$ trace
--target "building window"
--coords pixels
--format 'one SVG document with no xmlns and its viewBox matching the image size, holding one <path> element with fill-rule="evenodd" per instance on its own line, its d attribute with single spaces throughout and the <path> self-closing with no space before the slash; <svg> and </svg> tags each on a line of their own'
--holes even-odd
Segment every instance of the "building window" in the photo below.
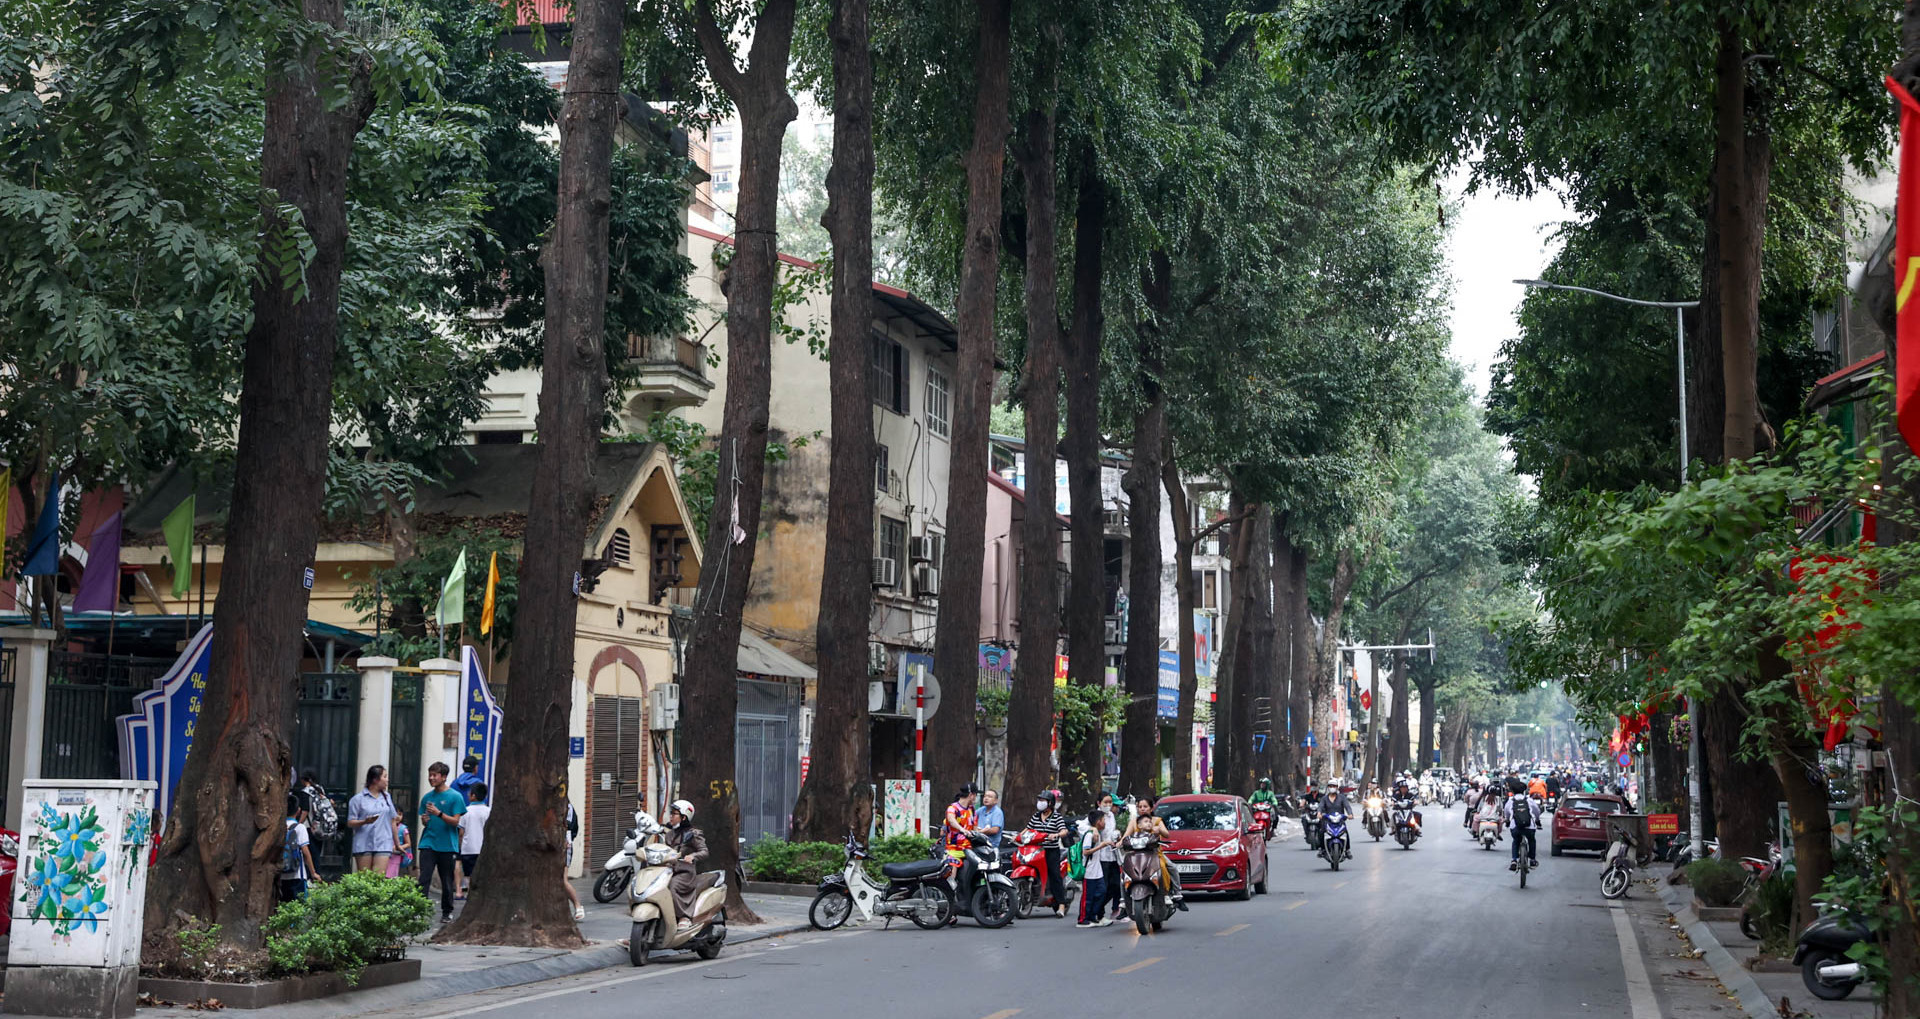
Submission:
<svg viewBox="0 0 1920 1019">
<path fill-rule="evenodd" d="M 732 128 L 722 128 L 714 130 L 711 136 L 711 145 L 715 148 L 731 145 L 734 140 Z"/>
<path fill-rule="evenodd" d="M 882 516 L 879 519 L 879 536 L 877 554 L 879 558 L 889 559 L 898 564 L 903 564 L 905 559 L 906 525 L 904 521 L 888 517 Z"/>
<path fill-rule="evenodd" d="M 617 528 L 613 533 L 604 552 L 603 557 L 618 565 L 631 565 L 631 536 L 625 528 Z"/>
<path fill-rule="evenodd" d="M 877 334 L 873 337 L 871 383 L 873 402 L 904 416 L 909 411 L 909 355 L 902 345 L 886 337 Z"/>
<path fill-rule="evenodd" d="M 1196 608 L 1205 609 L 1219 609 L 1218 574 L 1215 570 L 1194 570 L 1193 575 L 1193 588 L 1196 600 Z"/>
<path fill-rule="evenodd" d="M 885 444 L 877 444 L 875 448 L 874 469 L 874 480 L 876 491 L 884 494 L 889 492 L 890 488 L 888 479 L 890 471 L 890 450 Z"/>
<path fill-rule="evenodd" d="M 944 373 L 929 365 L 927 371 L 926 400 L 926 412 L 928 431 L 932 434 L 943 438 L 950 437 L 950 384 Z"/>
</svg>

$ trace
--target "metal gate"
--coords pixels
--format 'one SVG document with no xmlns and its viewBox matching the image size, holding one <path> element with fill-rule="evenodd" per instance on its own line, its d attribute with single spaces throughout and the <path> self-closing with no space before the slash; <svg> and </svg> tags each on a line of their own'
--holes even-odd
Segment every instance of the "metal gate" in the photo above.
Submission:
<svg viewBox="0 0 1920 1019">
<path fill-rule="evenodd" d="M 173 664 L 171 659 L 117 656 L 78 652 L 50 651 L 41 768 L 42 777 L 56 779 L 118 779 L 120 775 L 117 717 L 131 712 L 134 695 L 147 688 Z"/>
<path fill-rule="evenodd" d="M 395 674 L 392 681 L 391 715 L 389 739 L 392 758 L 388 763 L 389 793 L 403 817 L 411 817 L 418 803 L 422 731 L 422 701 L 423 679 L 420 675 Z"/>
<path fill-rule="evenodd" d="M 314 771 L 343 821 L 347 816 L 346 802 L 360 785 L 355 774 L 359 713 L 359 673 L 304 673 L 300 679 L 293 744 L 293 763 L 298 772 Z M 323 874 L 335 874 L 345 869 L 348 840 L 343 836 L 318 845 L 314 850 L 315 863 Z"/>
<path fill-rule="evenodd" d="M 620 847 L 640 800 L 647 733 L 644 726 L 643 702 L 641 698 L 596 696 L 592 699 L 590 724 L 593 737 L 592 765 L 588 778 L 588 871 L 595 870 Z"/>
<path fill-rule="evenodd" d="M 765 836 L 784 838 L 789 832 L 792 807 L 799 792 L 798 717 L 804 690 L 796 685 L 740 679 L 736 725 L 736 787 L 740 808 L 741 834 L 749 847 Z"/>
</svg>

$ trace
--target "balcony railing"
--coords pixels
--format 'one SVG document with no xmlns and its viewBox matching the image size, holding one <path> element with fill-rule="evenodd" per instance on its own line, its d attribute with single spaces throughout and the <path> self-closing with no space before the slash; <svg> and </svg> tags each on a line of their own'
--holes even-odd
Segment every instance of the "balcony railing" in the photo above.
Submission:
<svg viewBox="0 0 1920 1019">
<path fill-rule="evenodd" d="M 706 374 L 705 346 L 684 337 L 659 335 L 645 336 L 630 335 L 628 341 L 628 355 L 631 360 L 662 367 L 676 367 L 704 380 Z"/>
</svg>

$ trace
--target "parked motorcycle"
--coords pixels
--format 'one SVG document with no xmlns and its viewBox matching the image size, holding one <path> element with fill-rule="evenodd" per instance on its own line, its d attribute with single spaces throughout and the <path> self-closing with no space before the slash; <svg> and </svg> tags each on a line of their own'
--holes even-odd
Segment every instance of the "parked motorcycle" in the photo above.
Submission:
<svg viewBox="0 0 1920 1019">
<path fill-rule="evenodd" d="M 844 924 L 857 910 L 862 918 L 884 917 L 888 927 L 894 917 L 905 917 L 920 928 L 931 930 L 945 926 L 954 916 L 953 900 L 946 881 L 946 861 L 936 858 L 883 865 L 884 886 L 869 876 L 864 863 L 870 856 L 851 830 L 843 846 L 846 861 L 842 872 L 824 876 L 809 911 L 809 922 L 819 930 L 833 930 Z"/>
<path fill-rule="evenodd" d="M 1158 837 L 1148 832 L 1139 832 L 1122 840 L 1121 874 L 1124 880 L 1129 912 L 1139 934 L 1158 931 L 1174 911 L 1171 892 L 1160 857 Z"/>
<path fill-rule="evenodd" d="M 1761 932 L 1757 926 L 1754 910 L 1754 903 L 1759 887 L 1779 871 L 1783 861 L 1782 853 L 1778 843 L 1769 843 L 1767 858 L 1743 857 L 1739 862 L 1745 873 L 1743 887 L 1737 899 L 1741 903 L 1740 926 L 1743 935 L 1753 940 L 1760 940 Z"/>
<path fill-rule="evenodd" d="M 1363 816 L 1363 827 L 1375 842 L 1381 841 L 1387 832 L 1386 812 L 1383 797 L 1371 796 L 1364 801 Z"/>
<path fill-rule="evenodd" d="M 1065 900 L 1058 903 L 1053 902 L 1046 875 L 1045 834 L 1029 828 L 1021 831 L 1015 840 L 1010 877 L 1015 887 L 1015 913 L 1018 919 L 1029 919 L 1035 910 L 1057 906 L 1070 907 L 1078 885 L 1070 876 L 1069 862 L 1063 853 L 1059 864 Z"/>
<path fill-rule="evenodd" d="M 953 901 L 960 914 L 970 916 L 983 927 L 994 929 L 1006 926 L 1015 918 L 1017 895 L 1013 882 L 1007 873 L 1001 850 L 988 843 L 984 834 L 971 833 L 971 846 L 966 850 L 959 868 L 947 867 Z"/>
<path fill-rule="evenodd" d="M 1842 1000 L 1863 982 L 1862 965 L 1848 958 L 1848 950 L 1856 943 L 1879 940 L 1856 915 L 1834 909 L 1809 924 L 1799 937 L 1793 962 L 1801 967 L 1803 981 L 1811 993 L 1824 1000 Z"/>
<path fill-rule="evenodd" d="M 629 829 L 621 849 L 608 858 L 592 889 L 593 898 L 600 903 L 612 902 L 625 891 L 634 873 L 634 861 L 640 843 L 665 830 L 644 810 L 635 810 L 634 827 Z"/>
<path fill-rule="evenodd" d="M 1337 872 L 1342 861 L 1352 857 L 1346 814 L 1336 811 L 1327 814 L 1325 818 L 1325 831 L 1319 855 L 1329 861 L 1332 869 Z"/>
<path fill-rule="evenodd" d="M 1405 849 L 1410 849 L 1420 834 L 1413 822 L 1414 805 L 1411 800 L 1396 800 L 1392 807 L 1392 829 L 1395 840 Z"/>
<path fill-rule="evenodd" d="M 639 847 L 639 864 L 631 884 L 629 913 L 632 923 L 629 939 L 630 960 L 635 967 L 647 965 L 652 950 L 690 948 L 705 960 L 717 957 L 728 935 L 724 908 L 727 886 L 724 870 L 699 874 L 691 923 L 682 925 L 670 887 L 678 851 L 655 839 Z"/>
<path fill-rule="evenodd" d="M 1608 846 L 1604 859 L 1601 887 L 1603 897 L 1612 900 L 1624 897 L 1631 884 L 1632 870 L 1635 865 L 1638 847 L 1633 835 L 1622 829 Z"/>
<path fill-rule="evenodd" d="M 1301 816 L 1302 829 L 1305 848 L 1316 851 L 1321 847 L 1323 816 L 1321 808 L 1316 804 L 1309 803 L 1304 809 Z"/>
</svg>

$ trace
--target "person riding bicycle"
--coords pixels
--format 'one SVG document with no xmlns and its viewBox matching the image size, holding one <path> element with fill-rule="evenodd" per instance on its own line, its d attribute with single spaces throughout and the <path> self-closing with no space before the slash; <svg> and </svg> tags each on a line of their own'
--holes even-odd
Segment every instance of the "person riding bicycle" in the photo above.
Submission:
<svg viewBox="0 0 1920 1019">
<path fill-rule="evenodd" d="M 1528 793 L 1517 793 L 1508 798 L 1502 810 L 1507 829 L 1513 834 L 1510 870 L 1517 870 L 1521 848 L 1524 840 L 1530 867 L 1537 867 L 1537 832 L 1540 826 L 1544 811 L 1543 800 Z"/>
</svg>

